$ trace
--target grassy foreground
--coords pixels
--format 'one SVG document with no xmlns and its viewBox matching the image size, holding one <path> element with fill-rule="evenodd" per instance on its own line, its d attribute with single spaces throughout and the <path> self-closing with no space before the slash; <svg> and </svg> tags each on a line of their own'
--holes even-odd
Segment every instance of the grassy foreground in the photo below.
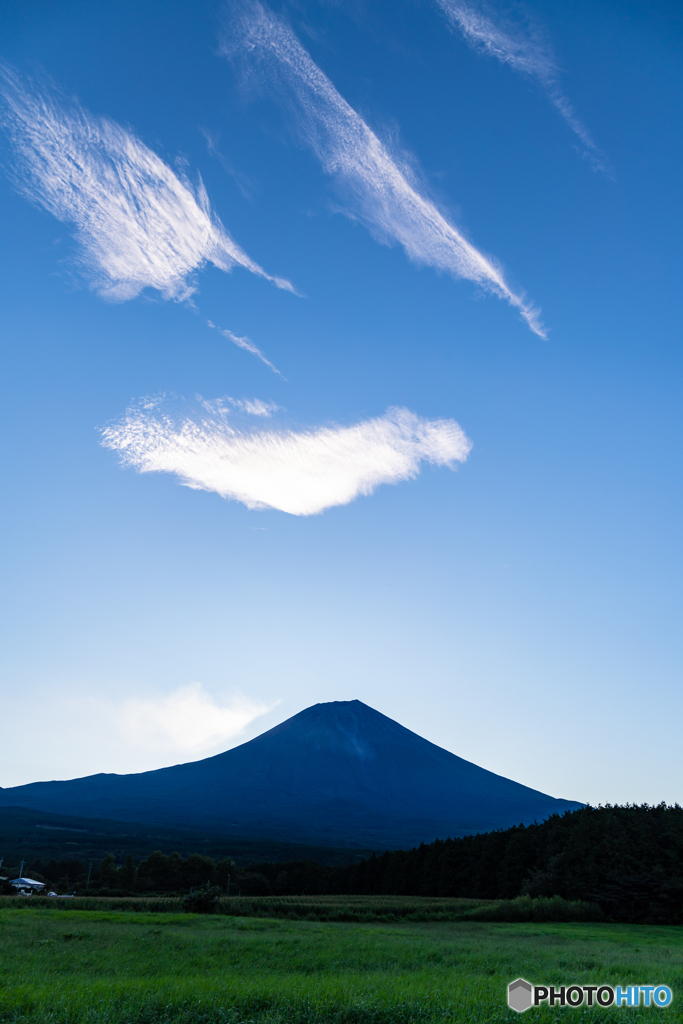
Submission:
<svg viewBox="0 0 683 1024">
<path fill-rule="evenodd" d="M 388 1024 L 509 1021 L 521 1019 L 506 1007 L 506 984 L 521 974 L 534 984 L 665 983 L 674 989 L 674 1002 L 668 1009 L 531 1009 L 524 1021 L 683 1021 L 683 928 L 579 923 L 410 922 L 373 924 L 196 915 L 41 909 L 0 909 L 0 1021 L 51 1024 L 214 1024 Z"/>
</svg>

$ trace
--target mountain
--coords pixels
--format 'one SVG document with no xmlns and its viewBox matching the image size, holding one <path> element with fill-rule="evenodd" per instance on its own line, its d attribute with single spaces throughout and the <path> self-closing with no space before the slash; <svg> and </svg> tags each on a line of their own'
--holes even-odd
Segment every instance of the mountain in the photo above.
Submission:
<svg viewBox="0 0 683 1024">
<path fill-rule="evenodd" d="M 450 836 L 458 836 L 544 820 L 549 815 L 579 808 L 579 803 L 554 798 L 487 771 L 433 744 L 358 700 L 316 704 L 252 740 L 216 756 L 167 768 L 131 775 L 99 774 L 69 781 L 41 782 L 0 790 L 0 807 L 13 805 L 56 813 L 207 830 L 212 832 L 333 846 L 358 846 L 385 849 L 405 847 Z"/>
</svg>

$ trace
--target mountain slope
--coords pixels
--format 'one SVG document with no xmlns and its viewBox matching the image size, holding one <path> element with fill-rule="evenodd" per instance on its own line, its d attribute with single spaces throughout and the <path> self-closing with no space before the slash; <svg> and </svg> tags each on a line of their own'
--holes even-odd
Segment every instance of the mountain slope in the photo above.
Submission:
<svg viewBox="0 0 683 1024">
<path fill-rule="evenodd" d="M 135 775 L 100 774 L 70 781 L 36 783 L 0 790 L 0 806 L 16 805 L 54 812 L 205 829 L 218 832 L 338 845 L 391 848 L 546 819 L 550 814 L 581 806 L 575 802 L 558 800 L 481 768 L 427 741 L 359 701 L 316 704 L 247 743 L 210 758 Z"/>
</svg>

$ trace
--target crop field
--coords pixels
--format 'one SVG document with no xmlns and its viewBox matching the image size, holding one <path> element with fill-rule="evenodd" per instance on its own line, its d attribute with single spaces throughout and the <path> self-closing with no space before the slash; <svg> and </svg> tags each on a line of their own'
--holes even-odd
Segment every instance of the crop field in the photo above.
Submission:
<svg viewBox="0 0 683 1024">
<path fill-rule="evenodd" d="M 293 920 L 213 915 L 3 907 L 0 911 L 0 1021 L 39 1024 L 181 1024 L 333 1024 L 400 1024 L 456 1021 L 479 1022 L 520 1020 L 506 1005 L 506 984 L 521 974 L 534 984 L 669 984 L 675 993 L 670 1008 L 606 1009 L 539 1008 L 530 1010 L 523 1021 L 683 1021 L 683 928 L 577 923 L 500 923 L 479 921 L 370 923 Z"/>
<path fill-rule="evenodd" d="M 559 897 L 536 898 L 520 897 L 513 900 L 489 900 L 429 897 L 365 896 L 321 896 L 217 897 L 214 910 L 221 914 L 245 917 L 282 917 L 290 919 L 350 922 L 441 921 L 476 920 L 501 921 L 551 921 L 556 922 L 605 920 L 598 906 L 583 901 L 566 901 Z M 87 896 L 69 898 L 69 910 L 85 910 L 163 913 L 179 913 L 186 909 L 183 896 L 142 896 L 133 897 Z M 31 898 L 32 907 L 52 910 L 63 904 L 50 898 L 35 896 Z M 17 897 L 0 896 L 0 909 L 17 907 Z"/>
</svg>

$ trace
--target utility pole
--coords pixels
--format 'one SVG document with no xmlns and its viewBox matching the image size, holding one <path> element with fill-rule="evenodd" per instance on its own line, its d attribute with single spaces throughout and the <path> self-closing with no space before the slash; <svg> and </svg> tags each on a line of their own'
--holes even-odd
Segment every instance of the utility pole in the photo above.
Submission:
<svg viewBox="0 0 683 1024">
<path fill-rule="evenodd" d="M 19 878 L 22 878 L 23 876 L 23 869 L 25 861 L 23 860 L 22 860 L 19 874 Z"/>
<path fill-rule="evenodd" d="M 227 890 L 227 894 L 229 897 L 230 893 L 230 882 L 231 876 L 232 875 L 228 874 Z"/>
<path fill-rule="evenodd" d="M 87 879 L 86 886 L 86 894 L 87 896 L 89 885 L 90 878 L 91 876 L 92 862 L 93 861 L 89 862 L 89 866 Z"/>
</svg>

